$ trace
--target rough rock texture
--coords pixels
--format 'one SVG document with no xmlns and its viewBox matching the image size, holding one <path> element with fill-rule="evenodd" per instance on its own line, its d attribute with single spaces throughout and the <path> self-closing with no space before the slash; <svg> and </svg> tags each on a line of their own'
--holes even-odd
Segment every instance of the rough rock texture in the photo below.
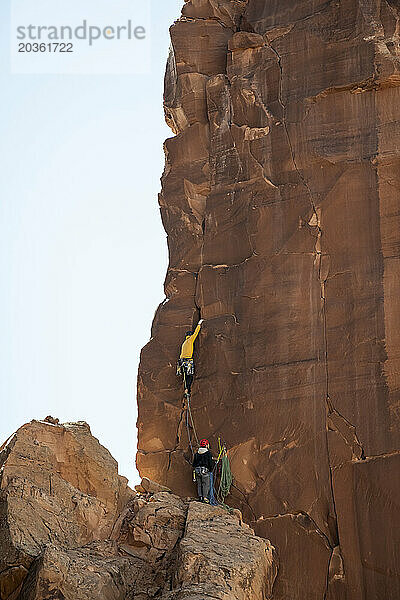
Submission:
<svg viewBox="0 0 400 600">
<path fill-rule="evenodd" d="M 205 597 L 216 600 L 266 600 L 270 598 L 277 571 L 277 563 L 271 543 L 256 536 L 238 513 L 232 514 L 223 509 L 183 500 L 146 478 L 141 482 L 147 493 L 136 495 L 126 486 L 126 480 L 118 475 L 116 462 L 91 434 L 87 423 L 61 424 L 48 420 L 25 425 L 2 447 L 0 479 L 0 600 L 201 600 Z"/>
<path fill-rule="evenodd" d="M 254 535 L 253 531 L 237 515 L 229 514 L 225 509 L 213 507 L 196 502 L 185 502 L 170 493 L 160 492 L 153 495 L 150 503 L 140 498 L 129 505 L 117 535 L 120 550 L 130 556 L 136 556 L 151 564 L 155 572 L 163 575 L 163 600 L 200 600 L 204 598 L 245 600 L 249 598 L 257 600 L 270 598 L 277 571 L 277 566 L 270 543 Z"/>
<path fill-rule="evenodd" d="M 33 421 L 23 426 L 0 448 L 0 570 L 1 600 L 8 598 L 7 594 L 16 589 L 24 578 L 34 558 L 40 555 L 45 546 L 53 544 L 60 547 L 75 548 L 96 540 L 104 540 L 110 537 L 116 519 L 133 493 L 127 486 L 127 480 L 118 475 L 118 465 L 107 450 L 91 434 L 89 426 L 85 423 L 52 424 L 48 421 Z"/>
<path fill-rule="evenodd" d="M 190 503 L 186 524 L 185 535 L 180 543 L 178 565 L 176 576 L 181 583 L 181 590 L 177 596 L 172 594 L 172 598 L 181 599 L 191 598 L 201 600 L 205 598 L 235 598 L 243 600 L 252 599 L 270 598 L 276 575 L 276 565 L 274 561 L 271 546 L 261 539 L 254 536 L 252 530 L 222 509 L 203 505 L 197 502 Z"/>
<path fill-rule="evenodd" d="M 62 549 L 52 546 L 47 546 L 33 564 L 16 600 L 118 600 L 133 599 L 147 600 L 154 597 L 159 588 L 160 580 L 157 586 L 157 575 L 145 562 L 128 558 L 121 558 L 116 545 L 109 542 L 101 542 L 77 549 Z"/>
<path fill-rule="evenodd" d="M 192 410 L 199 435 L 210 438 L 215 449 L 217 435 L 222 434 L 230 450 L 235 481 L 233 500 L 259 534 L 271 539 L 281 560 L 274 592 L 275 599 L 394 600 L 400 597 L 399 467 L 400 333 L 400 116 L 400 5 L 395 0 L 193 0 L 185 2 L 182 18 L 171 27 L 172 46 L 165 81 L 165 114 L 175 136 L 165 142 L 166 165 L 160 198 L 161 217 L 167 233 L 170 260 L 165 285 L 166 299 L 156 312 L 149 344 L 142 351 L 138 382 L 139 450 L 137 461 L 140 472 L 182 494 L 192 493 L 188 446 L 180 384 L 175 375 L 175 365 L 183 335 L 201 317 L 206 320 L 196 344 L 197 376 L 193 387 Z"/>
</svg>

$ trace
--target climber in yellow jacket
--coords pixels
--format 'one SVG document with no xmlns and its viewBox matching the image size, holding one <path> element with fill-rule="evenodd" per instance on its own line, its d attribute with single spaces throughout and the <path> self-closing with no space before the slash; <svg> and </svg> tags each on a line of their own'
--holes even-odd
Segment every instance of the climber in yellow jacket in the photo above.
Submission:
<svg viewBox="0 0 400 600">
<path fill-rule="evenodd" d="M 200 331 L 203 320 L 202 318 L 198 323 L 198 324 L 194 332 L 190 331 L 186 333 L 185 339 L 181 347 L 181 352 L 177 368 L 177 374 L 183 376 L 183 378 L 185 389 L 185 394 L 190 394 L 194 375 L 194 363 L 193 359 L 194 343 Z"/>
</svg>

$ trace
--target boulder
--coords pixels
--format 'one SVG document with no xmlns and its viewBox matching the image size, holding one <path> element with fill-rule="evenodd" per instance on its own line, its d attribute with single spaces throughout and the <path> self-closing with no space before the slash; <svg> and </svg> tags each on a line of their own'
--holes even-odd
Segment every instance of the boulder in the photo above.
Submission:
<svg viewBox="0 0 400 600">
<path fill-rule="evenodd" d="M 178 541 L 182 537 L 186 521 L 187 505 L 178 497 L 166 492 L 160 492 L 153 495 L 149 501 L 139 498 L 132 501 L 126 510 L 118 531 L 118 542 L 123 552 L 130 556 L 136 556 L 155 564 L 167 553 L 172 553 Z"/>
<path fill-rule="evenodd" d="M 19 595 L 18 600 L 123 600 L 131 599 L 147 600 L 160 590 L 160 586 L 164 581 L 159 581 L 157 586 L 157 574 L 143 561 L 119 557 L 116 545 L 109 542 L 91 543 L 85 547 L 77 549 L 63 549 L 49 545 L 34 562 Z"/>
<path fill-rule="evenodd" d="M 237 516 L 229 514 L 225 509 L 202 504 L 198 502 L 192 502 L 189 506 L 184 536 L 179 545 L 178 567 L 176 576 L 180 586 L 179 594 L 172 597 L 178 599 L 211 598 L 223 600 L 230 598 L 240 600 L 263 600 L 270 598 L 277 573 L 277 564 L 274 558 L 274 549 L 268 541 L 257 537 L 245 526 L 240 521 Z"/>
<path fill-rule="evenodd" d="M 11 593 L 20 586 L 32 562 L 47 546 L 52 544 L 58 547 L 75 548 L 96 540 L 104 540 L 110 537 L 115 522 L 121 511 L 133 493 L 128 487 L 126 479 L 118 475 L 118 465 L 111 455 L 91 434 L 89 426 L 85 423 L 69 423 L 62 425 L 45 421 L 33 421 L 21 427 L 0 450 L 0 577 L 2 593 L 1 600 L 8 599 Z"/>
<path fill-rule="evenodd" d="M 168 492 L 172 491 L 168 488 L 148 479 L 147 477 L 143 477 L 141 482 L 141 486 L 147 494 L 148 493 L 153 494 L 155 493 L 164 492 Z"/>
</svg>

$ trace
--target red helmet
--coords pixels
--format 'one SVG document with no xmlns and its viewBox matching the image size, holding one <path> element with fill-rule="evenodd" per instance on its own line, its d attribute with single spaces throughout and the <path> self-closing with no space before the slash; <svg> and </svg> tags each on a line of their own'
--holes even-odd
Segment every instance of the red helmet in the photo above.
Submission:
<svg viewBox="0 0 400 600">
<path fill-rule="evenodd" d="M 202 439 L 200 442 L 200 447 L 207 447 L 209 445 L 209 441 L 205 439 Z"/>
</svg>

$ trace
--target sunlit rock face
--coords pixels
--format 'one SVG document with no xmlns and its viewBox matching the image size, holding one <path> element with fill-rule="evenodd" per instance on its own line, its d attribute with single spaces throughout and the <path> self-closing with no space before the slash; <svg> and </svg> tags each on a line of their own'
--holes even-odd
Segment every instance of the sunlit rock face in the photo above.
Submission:
<svg viewBox="0 0 400 600">
<path fill-rule="evenodd" d="M 193 493 L 181 387 L 174 370 L 183 334 L 201 318 L 206 319 L 196 345 L 196 375 L 192 397 L 192 411 L 199 435 L 209 437 L 215 453 L 218 435 L 222 435 L 230 450 L 236 486 L 231 497 L 260 534 L 270 538 L 280 557 L 280 568 L 273 592 L 273 599 L 375 600 L 400 598 L 398 504 L 399 493 L 400 287 L 400 8 L 397 0 L 339 0 L 192 0 L 185 3 L 182 18 L 171 27 L 172 44 L 165 81 L 165 115 L 175 135 L 165 142 L 166 164 L 160 197 L 161 215 L 167 234 L 170 260 L 165 286 L 166 301 L 157 309 L 150 342 L 142 351 L 138 387 L 139 471 L 181 493 Z"/>
<path fill-rule="evenodd" d="M 0 449 L 0 600 L 202 600 L 206 597 L 215 600 L 266 600 L 270 598 L 277 573 L 277 559 L 270 541 L 257 537 L 239 512 L 181 499 L 156 482 L 144 479 L 139 487 L 143 492 L 135 493 L 128 488 L 126 479 L 118 475 L 117 464 L 108 451 L 91 435 L 89 426 L 84 422 L 61 424 L 49 417 L 46 421 L 33 421 L 21 427 Z"/>
<path fill-rule="evenodd" d="M 114 525 L 120 513 L 133 494 L 127 485 L 127 480 L 119 475 L 117 462 L 91 433 L 89 425 L 84 422 L 59 424 L 57 419 L 48 418 L 44 421 L 33 421 L 22 426 L 0 449 L 0 600 L 30 600 L 31 596 L 21 592 L 21 586 L 28 579 L 35 578 L 36 561 L 40 561 L 44 551 L 48 548 L 44 561 L 53 559 L 61 549 L 73 549 L 93 543 L 100 543 L 111 537 Z M 66 573 L 68 569 L 64 560 Z M 64 576 L 59 575 L 60 582 Z"/>
</svg>

